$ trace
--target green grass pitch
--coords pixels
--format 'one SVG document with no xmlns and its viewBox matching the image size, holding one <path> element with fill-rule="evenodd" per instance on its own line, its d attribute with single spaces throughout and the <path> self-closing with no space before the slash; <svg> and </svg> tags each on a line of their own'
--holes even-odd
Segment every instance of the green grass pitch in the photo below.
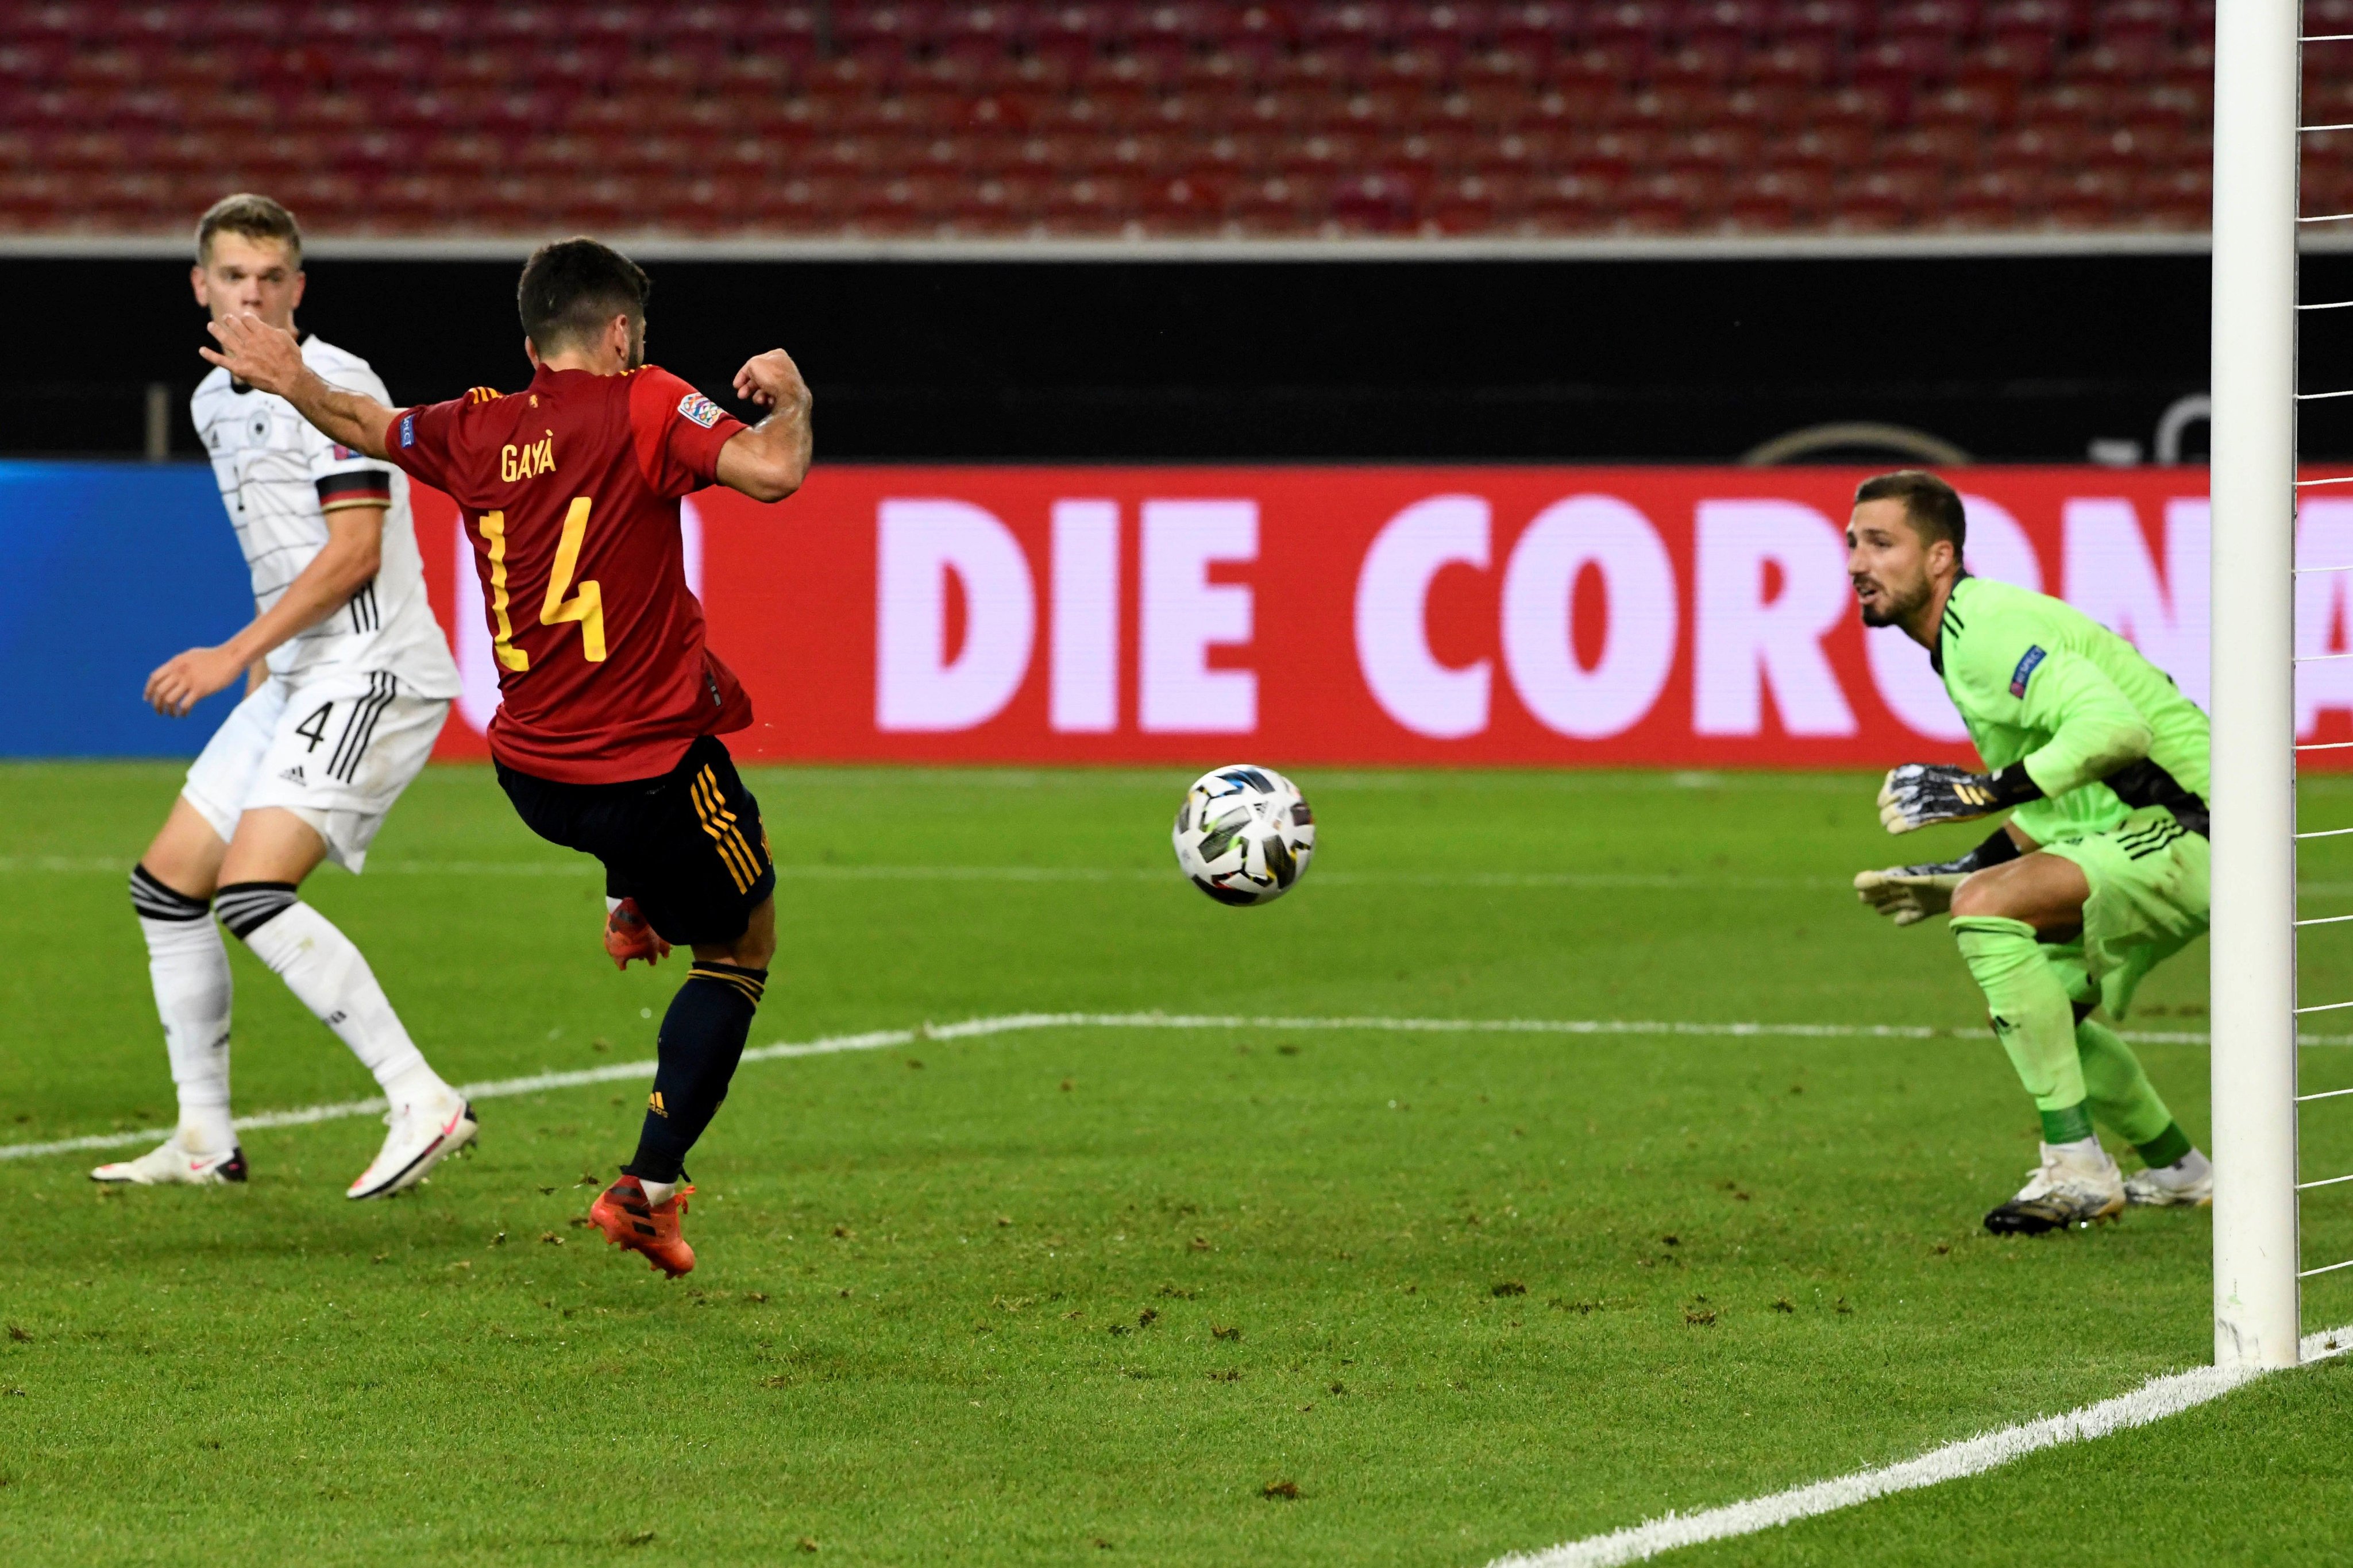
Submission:
<svg viewBox="0 0 2353 1568">
<path fill-rule="evenodd" d="M 1306 772 L 1324 845 L 1303 887 L 1263 910 L 1217 907 L 1174 872 L 1166 833 L 1187 772 L 750 770 L 782 865 L 779 957 L 754 1043 L 1034 1011 L 1932 1026 L 1938 1038 L 1058 1028 L 748 1065 L 695 1162 L 697 1272 L 670 1285 L 570 1224 L 632 1145 L 643 1088 L 626 1081 L 483 1102 L 480 1150 L 396 1202 L 343 1200 L 382 1130 L 358 1119 L 248 1134 L 248 1188 L 98 1191 L 87 1154 L 0 1161 L 8 1235 L 0 1285 L 0 1561 L 15 1563 L 1466 1563 L 1841 1473 L 2115 1394 L 2210 1354 L 2208 1216 L 2159 1211 L 2070 1237 L 1998 1242 L 1978 1222 L 2033 1163 L 2035 1126 L 1940 924 L 1897 931 L 1853 903 L 1853 869 L 1957 850 L 1968 828 L 1890 843 L 1863 776 Z M 2135 1433 L 1676 1559 L 1698 1563 L 2341 1562 L 2353 1555 L 2353 1368 L 2330 1363 Z M 617 974 L 601 955 L 594 868 L 530 838 L 482 769 L 431 769 L 395 813 L 364 878 L 322 873 L 309 896 L 361 943 L 436 1066 L 464 1081 L 643 1058 L 681 966 Z M 177 787 L 169 765 L 38 764 L 0 770 L 0 1142 L 170 1125 L 172 1093 L 121 876 Z M 236 945 L 237 1109 L 281 1110 L 371 1092 L 350 1056 Z M 2203 947 L 2156 975 L 2133 1028 L 2203 1030 Z M 2207 1129 L 2203 1046 L 2160 1043 L 2146 1058 L 2193 1137 Z M 2353 1110 L 2306 1114 L 2306 1174 L 2353 1171 Z M 2353 1256 L 2353 1198 L 2307 1205 L 2310 1257 Z M 2306 986 L 2353 997 L 2353 937 L 2313 937 Z M 2352 1272 L 2311 1282 L 2307 1328 L 2353 1321 Z M 2306 873 L 2312 907 L 2353 908 L 2353 854 Z M 2353 1048 L 2307 1050 L 2307 1088 L 2353 1085 Z M 2306 814 L 2353 822 L 2353 788 L 2312 784 Z"/>
</svg>

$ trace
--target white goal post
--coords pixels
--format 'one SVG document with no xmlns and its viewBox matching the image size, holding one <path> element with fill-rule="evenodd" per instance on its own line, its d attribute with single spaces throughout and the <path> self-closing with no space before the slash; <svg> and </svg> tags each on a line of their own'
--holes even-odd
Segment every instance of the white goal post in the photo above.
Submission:
<svg viewBox="0 0 2353 1568">
<path fill-rule="evenodd" d="M 2297 0 L 2219 0 L 2215 56 L 2211 368 L 2212 799 L 2211 1049 L 2215 1350 L 2218 1366 L 2283 1367 L 2297 1362 L 2300 1326 L 2295 1086 L 2296 861 L 2294 641 L 2300 6 Z"/>
</svg>

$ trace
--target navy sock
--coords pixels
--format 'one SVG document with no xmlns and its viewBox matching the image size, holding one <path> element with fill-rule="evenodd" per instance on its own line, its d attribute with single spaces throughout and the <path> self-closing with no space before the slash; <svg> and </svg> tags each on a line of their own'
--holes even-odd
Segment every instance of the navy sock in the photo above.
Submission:
<svg viewBox="0 0 2353 1568">
<path fill-rule="evenodd" d="M 684 1158 L 723 1102 L 765 984 L 766 971 L 698 960 L 666 1013 L 658 1042 L 658 1070 L 635 1157 L 622 1171 L 643 1181 L 675 1182 L 681 1179 Z"/>
</svg>

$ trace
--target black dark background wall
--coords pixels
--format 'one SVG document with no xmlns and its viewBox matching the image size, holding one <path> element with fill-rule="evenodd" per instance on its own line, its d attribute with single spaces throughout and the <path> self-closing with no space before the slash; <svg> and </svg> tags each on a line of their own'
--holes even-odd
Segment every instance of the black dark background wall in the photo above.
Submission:
<svg viewBox="0 0 2353 1568">
<path fill-rule="evenodd" d="M 1878 419 L 1921 427 L 1990 461 L 2081 460 L 2095 437 L 2148 440 L 2166 405 L 2207 385 L 2208 261 L 2197 255 L 2130 257 L 1763 260 L 1284 263 L 671 262 L 654 265 L 651 357 L 719 395 L 746 353 L 779 343 L 793 351 L 817 390 L 820 457 L 870 460 L 1732 460 L 1757 442 L 1818 421 Z M 201 324 L 180 262 L 42 259 L 5 263 L 18 310 L 10 383 L 0 394 L 0 452 L 136 454 L 147 383 L 173 385 L 175 448 L 194 454 L 184 399 L 200 374 Z M 512 305 L 512 263 L 313 260 L 301 324 L 371 359 L 405 403 L 527 379 Z M 2306 376 L 2352 385 L 2353 311 L 2312 315 Z M 2306 455 L 2353 451 L 2353 415 L 2316 405 L 2304 431 Z M 2307 264 L 2307 294 L 2353 287 L 2353 265 L 2330 258 Z"/>
</svg>

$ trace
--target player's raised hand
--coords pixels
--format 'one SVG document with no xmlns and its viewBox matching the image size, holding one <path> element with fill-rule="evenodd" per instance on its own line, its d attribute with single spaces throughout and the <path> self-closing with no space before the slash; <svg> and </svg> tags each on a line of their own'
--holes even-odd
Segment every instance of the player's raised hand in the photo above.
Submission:
<svg viewBox="0 0 2353 1568">
<path fill-rule="evenodd" d="M 735 395 L 762 407 L 773 407 L 797 403 L 805 405 L 810 399 L 810 392 L 792 358 L 780 348 L 756 355 L 746 362 L 733 378 Z"/>
<path fill-rule="evenodd" d="M 185 716 L 195 704 L 243 677 L 248 664 L 223 647 L 202 647 L 186 650 L 153 671 L 145 685 L 144 699 L 159 713 L 176 718 Z"/>
<path fill-rule="evenodd" d="M 200 346 L 199 353 L 207 362 L 228 370 L 234 379 L 264 392 L 282 395 L 290 392 L 304 370 L 299 342 L 292 333 L 268 324 L 257 315 L 248 312 L 230 315 L 208 323 L 208 329 L 219 345 L 218 351 Z"/>
<path fill-rule="evenodd" d="M 2042 792 L 2021 765 L 2013 764 L 1989 774 L 1978 774 L 1966 768 L 1949 764 L 1907 763 L 1888 772 L 1877 800 L 1882 823 L 1891 834 L 1903 834 L 1932 824 L 1973 820 L 2041 796 Z"/>
</svg>

